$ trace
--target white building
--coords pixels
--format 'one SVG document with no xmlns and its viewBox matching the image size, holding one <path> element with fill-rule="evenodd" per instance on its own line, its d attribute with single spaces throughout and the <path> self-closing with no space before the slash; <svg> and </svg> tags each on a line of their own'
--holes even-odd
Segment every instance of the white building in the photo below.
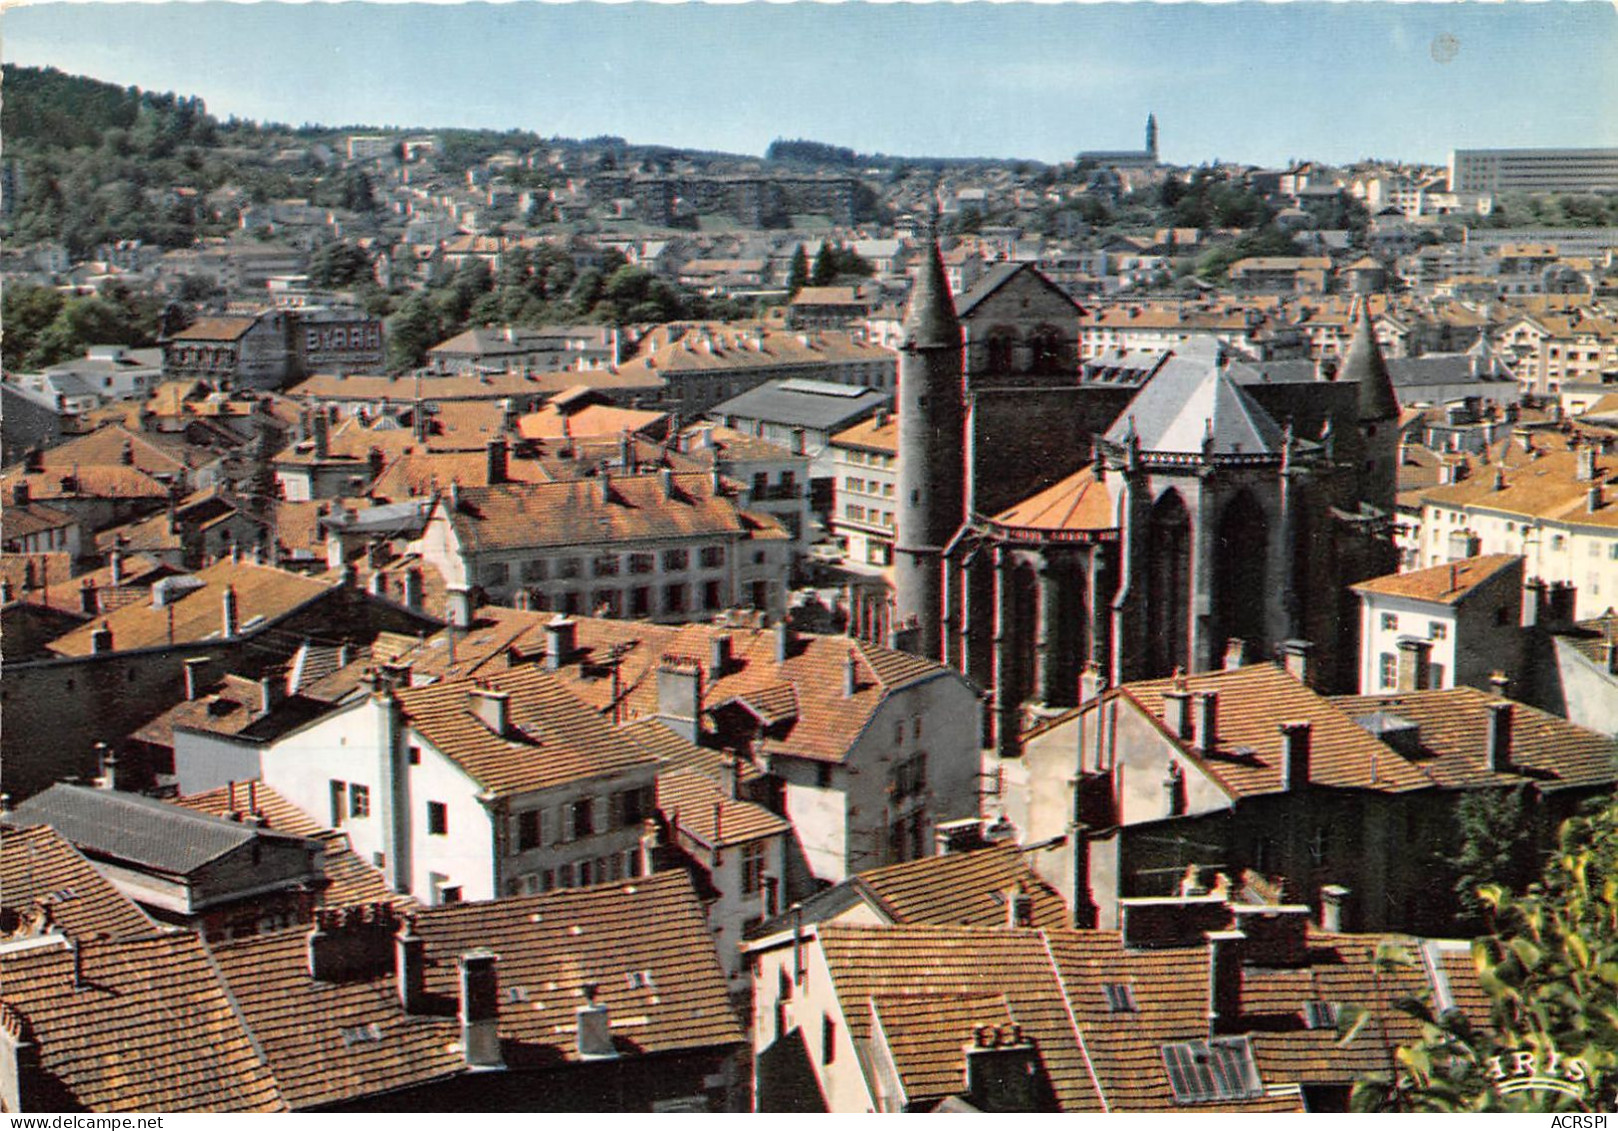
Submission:
<svg viewBox="0 0 1618 1131">
<path fill-rule="evenodd" d="M 828 448 L 833 472 L 833 506 L 830 529 L 851 562 L 882 567 L 891 564 L 895 534 L 898 434 L 896 419 L 880 411 L 875 416 L 831 437 Z"/>
</svg>

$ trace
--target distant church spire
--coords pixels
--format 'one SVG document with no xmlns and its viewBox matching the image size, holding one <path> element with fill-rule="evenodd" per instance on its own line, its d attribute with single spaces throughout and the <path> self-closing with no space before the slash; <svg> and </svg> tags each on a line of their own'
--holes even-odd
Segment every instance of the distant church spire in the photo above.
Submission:
<svg viewBox="0 0 1618 1131">
<path fill-rule="evenodd" d="M 1145 150 L 1154 161 L 1158 158 L 1158 128 L 1155 113 L 1149 113 L 1146 125 L 1145 136 Z"/>
</svg>

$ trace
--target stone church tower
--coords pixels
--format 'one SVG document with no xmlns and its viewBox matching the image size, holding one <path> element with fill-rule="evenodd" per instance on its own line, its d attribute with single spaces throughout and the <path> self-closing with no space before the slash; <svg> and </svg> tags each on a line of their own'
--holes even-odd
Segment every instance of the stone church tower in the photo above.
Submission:
<svg viewBox="0 0 1618 1131">
<path fill-rule="evenodd" d="M 1154 114 L 1149 114 L 1146 125 L 1145 136 L 1145 151 L 1152 161 L 1156 162 L 1159 158 L 1158 137 L 1158 126 Z"/>
<path fill-rule="evenodd" d="M 896 524 L 894 556 L 895 641 L 928 658 L 940 659 L 942 646 L 942 565 L 944 549 L 964 523 L 966 486 L 962 331 L 937 244 L 932 243 L 920 268 L 904 323 L 898 370 L 897 407 L 898 451 Z"/>
</svg>

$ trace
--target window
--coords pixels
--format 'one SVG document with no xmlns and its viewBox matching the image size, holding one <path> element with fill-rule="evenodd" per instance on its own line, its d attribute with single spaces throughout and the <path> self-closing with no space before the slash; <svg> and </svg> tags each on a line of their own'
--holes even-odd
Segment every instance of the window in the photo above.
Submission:
<svg viewBox="0 0 1618 1131">
<path fill-rule="evenodd" d="M 447 807 L 443 802 L 429 801 L 427 805 L 427 822 L 429 835 L 447 836 Z"/>
<path fill-rule="evenodd" d="M 461 885 L 445 886 L 440 891 L 440 904 L 456 904 L 462 902 L 463 892 Z"/>
<path fill-rule="evenodd" d="M 700 563 L 703 568 L 711 569 L 723 567 L 725 560 L 724 546 L 709 546 L 701 548 L 700 555 Z"/>
<path fill-rule="evenodd" d="M 1398 619 L 1396 614 L 1384 613 L 1381 617 L 1381 628 L 1385 631 L 1396 631 L 1398 628 Z"/>
<path fill-rule="evenodd" d="M 1447 638 L 1447 624 L 1440 622 L 1430 622 L 1429 629 L 1429 635 L 1431 640 L 1443 640 Z"/>
<path fill-rule="evenodd" d="M 689 565 L 689 552 L 684 549 L 671 549 L 663 552 L 663 567 L 665 571 L 681 571 L 687 569 Z"/>
<path fill-rule="evenodd" d="M 347 786 L 345 782 L 334 779 L 329 782 L 331 827 L 336 828 L 342 825 L 347 814 Z"/>
<path fill-rule="evenodd" d="M 720 582 L 716 581 L 708 581 L 703 585 L 704 599 L 704 607 L 708 610 L 717 610 L 723 608 L 722 589 Z"/>
<path fill-rule="evenodd" d="M 1560 550 L 1564 549 L 1566 540 L 1563 535 L 1554 535 L 1552 539 L 1552 550 Z"/>
<path fill-rule="evenodd" d="M 594 831 L 593 810 L 594 798 L 585 798 L 571 803 L 567 808 L 569 817 L 570 839 L 575 840 L 593 835 Z"/>
<path fill-rule="evenodd" d="M 594 592 L 592 599 L 592 608 L 595 615 L 615 618 L 622 615 L 622 596 L 620 591 L 615 589 L 599 589 Z"/>
<path fill-rule="evenodd" d="M 630 615 L 637 618 L 649 616 L 651 612 L 651 588 L 644 586 L 639 586 L 630 590 Z"/>
<path fill-rule="evenodd" d="M 836 1023 L 827 1015 L 823 1015 L 821 1039 L 821 1060 L 824 1065 L 834 1063 L 836 1050 Z"/>
<path fill-rule="evenodd" d="M 1383 653 L 1379 658 L 1379 687 L 1384 689 L 1396 686 L 1397 678 L 1397 657 L 1390 653 Z"/>
<path fill-rule="evenodd" d="M 865 521 L 866 510 L 864 506 L 850 503 L 845 505 L 845 514 L 847 518 L 853 521 Z"/>
<path fill-rule="evenodd" d="M 507 583 L 509 576 L 509 571 L 507 563 L 489 563 L 483 567 L 482 575 L 484 584 L 497 585 Z"/>
<path fill-rule="evenodd" d="M 821 788 L 831 788 L 833 781 L 833 767 L 828 763 L 819 763 L 817 766 L 817 786 Z"/>
<path fill-rule="evenodd" d="M 1132 986 L 1127 983 L 1115 983 L 1109 982 L 1102 985 L 1109 1011 L 1115 1013 L 1138 1011 L 1138 1005 L 1134 996 Z"/>
<path fill-rule="evenodd" d="M 684 585 L 676 583 L 665 586 L 664 597 L 664 610 L 669 613 L 684 613 L 686 606 L 686 589 Z"/>
<path fill-rule="evenodd" d="M 617 554 L 603 554 L 595 557 L 592 563 L 592 575 L 598 577 L 618 576 L 619 571 L 619 559 Z"/>
<path fill-rule="evenodd" d="M 557 562 L 556 576 L 561 579 L 573 579 L 580 576 L 580 560 L 573 558 L 564 558 Z"/>
<path fill-rule="evenodd" d="M 593 861 L 585 860 L 577 863 L 575 867 L 575 886 L 589 886 L 593 881 Z"/>
<path fill-rule="evenodd" d="M 765 868 L 765 849 L 766 845 L 764 841 L 754 841 L 743 845 L 741 852 L 742 893 L 750 895 L 758 893 L 763 887 Z"/>
<path fill-rule="evenodd" d="M 368 818 L 370 814 L 368 786 L 356 784 L 351 787 L 350 794 L 350 816 L 357 818 Z"/>
<path fill-rule="evenodd" d="M 517 815 L 517 851 L 527 851 L 539 846 L 541 842 L 542 823 L 540 809 L 520 811 Z"/>
<path fill-rule="evenodd" d="M 628 572 L 632 574 L 648 574 L 654 571 L 655 565 L 654 555 L 650 553 L 634 553 L 629 555 L 628 566 Z"/>
<path fill-rule="evenodd" d="M 548 573 L 548 564 L 545 560 L 535 559 L 522 564 L 522 579 L 529 582 L 546 580 Z"/>
<path fill-rule="evenodd" d="M 1322 1000 L 1305 1001 L 1302 1012 L 1306 1030 L 1336 1029 L 1338 1017 L 1338 1007 L 1336 1003 Z"/>
<path fill-rule="evenodd" d="M 408 749 L 408 761 L 410 765 L 419 765 L 421 761 L 421 750 L 419 746 L 411 745 Z"/>
<path fill-rule="evenodd" d="M 638 827 L 648 818 L 652 816 L 655 805 L 655 786 L 646 786 L 617 792 L 611 795 L 609 806 L 609 823 L 611 827 L 620 828 Z"/>
<path fill-rule="evenodd" d="M 1193 1041 L 1163 1046 L 1161 1051 L 1176 1101 L 1182 1104 L 1189 1104 L 1247 1099 L 1260 1095 L 1263 1091 L 1249 1041 L 1245 1036 Z"/>
<path fill-rule="evenodd" d="M 917 753 L 894 767 L 890 791 L 895 801 L 921 794 L 926 789 L 926 753 Z"/>
</svg>

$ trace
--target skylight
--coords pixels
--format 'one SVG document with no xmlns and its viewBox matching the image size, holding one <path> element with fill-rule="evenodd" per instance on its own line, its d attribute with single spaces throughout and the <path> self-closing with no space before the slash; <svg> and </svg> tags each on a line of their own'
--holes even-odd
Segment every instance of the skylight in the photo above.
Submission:
<svg viewBox="0 0 1618 1131">
<path fill-rule="evenodd" d="M 1127 983 L 1103 983 L 1102 987 L 1110 1012 L 1117 1013 L 1138 1011 L 1138 1005 L 1135 999 L 1131 985 Z"/>
<path fill-rule="evenodd" d="M 1182 1105 L 1247 1099 L 1261 1095 L 1263 1090 L 1250 1043 L 1246 1037 L 1228 1037 L 1164 1045 L 1162 1054 L 1176 1101 Z"/>
</svg>

